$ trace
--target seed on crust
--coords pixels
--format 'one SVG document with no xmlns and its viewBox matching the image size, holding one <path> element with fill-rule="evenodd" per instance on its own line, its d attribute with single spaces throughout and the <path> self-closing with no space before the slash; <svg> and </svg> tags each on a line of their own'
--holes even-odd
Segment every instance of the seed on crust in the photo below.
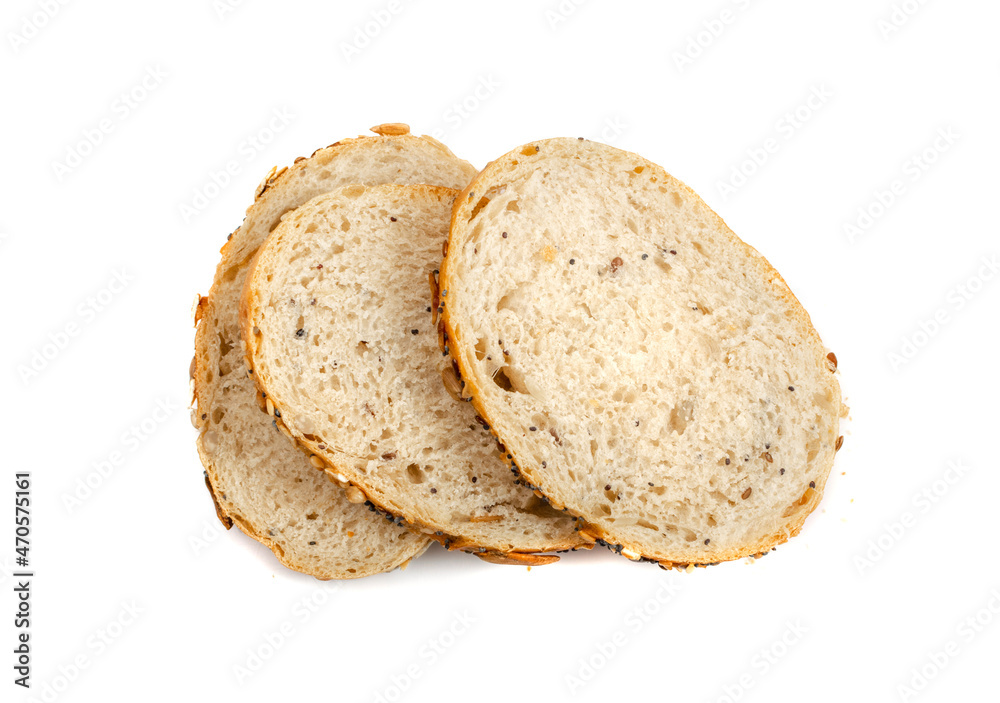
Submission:
<svg viewBox="0 0 1000 703">
<path fill-rule="evenodd" d="M 836 371 L 838 367 L 838 361 L 835 353 L 831 352 L 826 355 L 828 366 L 832 372 Z"/>
<path fill-rule="evenodd" d="M 273 416 L 275 413 L 275 408 L 273 402 L 270 398 L 265 398 L 265 406 L 267 414 Z"/>
<path fill-rule="evenodd" d="M 404 123 L 384 123 L 370 128 L 370 131 L 381 136 L 398 136 L 405 135 L 410 133 L 410 126 Z"/>
<path fill-rule="evenodd" d="M 356 504 L 364 503 L 367 499 L 364 493 L 360 489 L 355 486 L 350 486 L 345 489 L 345 494 L 349 502 Z"/>
<path fill-rule="evenodd" d="M 835 451 L 839 451 L 841 448 L 843 444 L 844 440 L 844 436 L 840 435 L 838 438 L 835 445 Z"/>
<path fill-rule="evenodd" d="M 309 458 L 312 465 L 317 468 L 321 469 L 325 467 L 325 463 L 323 459 L 318 456 L 319 455 L 312 454 Z"/>
<path fill-rule="evenodd" d="M 633 561 L 638 561 L 642 556 L 637 552 L 631 549 L 623 548 L 620 553 L 627 558 Z"/>
<path fill-rule="evenodd" d="M 491 522 L 496 522 L 500 521 L 504 519 L 502 515 L 478 515 L 476 516 L 470 516 L 468 521 L 472 523 Z"/>
</svg>

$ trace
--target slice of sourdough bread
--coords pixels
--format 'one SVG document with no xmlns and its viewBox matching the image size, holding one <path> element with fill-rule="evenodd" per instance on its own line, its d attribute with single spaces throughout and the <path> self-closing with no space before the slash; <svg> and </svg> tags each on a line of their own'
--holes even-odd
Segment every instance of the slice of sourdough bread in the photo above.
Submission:
<svg viewBox="0 0 1000 703">
<path fill-rule="evenodd" d="M 241 308 L 242 333 L 255 380 L 267 399 L 267 409 L 336 476 L 350 480 L 349 497 L 383 510 L 438 537 L 447 547 L 482 553 L 490 562 L 538 564 L 557 559 L 533 553 L 590 545 L 578 535 L 574 518 L 553 509 L 516 481 L 494 441 L 482 431 L 471 404 L 460 400 L 451 362 L 440 352 L 428 297 L 428 279 L 439 265 L 456 191 L 434 186 L 352 185 L 318 197 L 285 216 L 261 248 L 246 279 Z"/>
<path fill-rule="evenodd" d="M 242 531 L 270 548 L 284 565 L 323 579 L 359 577 L 391 570 L 424 551 L 428 539 L 384 520 L 364 508 L 347 500 L 342 487 L 330 482 L 257 406 L 264 403 L 247 374 L 238 329 L 239 296 L 250 259 L 283 215 L 316 195 L 348 183 L 427 182 L 462 188 L 475 175 L 475 169 L 432 138 L 411 136 L 403 124 L 372 128 L 379 136 L 348 139 L 321 150 L 287 168 L 270 172 L 260 186 L 243 222 L 222 249 L 222 255 L 209 296 L 201 299 L 197 309 L 196 352 L 192 370 L 196 403 L 195 422 L 200 431 L 198 449 L 218 514 L 227 528 L 235 523 Z"/>
<path fill-rule="evenodd" d="M 804 309 L 769 262 L 738 238 L 696 194 L 657 165 L 630 153 L 585 140 L 555 139 L 528 144 L 496 160 L 477 176 L 457 200 L 440 285 L 448 345 L 479 411 L 511 453 L 524 479 L 560 507 L 586 519 L 585 533 L 633 559 L 647 558 L 668 566 L 703 564 L 760 554 L 797 533 L 820 499 L 837 449 L 841 398 L 834 365 Z"/>
</svg>

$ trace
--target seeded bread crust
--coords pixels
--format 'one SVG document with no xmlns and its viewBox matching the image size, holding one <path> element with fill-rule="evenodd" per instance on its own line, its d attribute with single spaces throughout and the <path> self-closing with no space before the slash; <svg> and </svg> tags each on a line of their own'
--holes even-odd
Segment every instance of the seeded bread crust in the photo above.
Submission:
<svg viewBox="0 0 1000 703">
<path fill-rule="evenodd" d="M 421 531 L 450 550 L 467 551 L 490 563 L 524 565 L 542 565 L 557 561 L 559 557 L 545 552 L 592 548 L 592 542 L 579 536 L 571 522 L 567 529 L 557 529 L 558 520 L 546 526 L 550 533 L 540 544 L 537 532 L 543 524 L 533 517 L 526 524 L 536 531 L 531 543 L 517 531 L 526 527 L 498 523 L 496 528 L 471 530 L 462 534 L 448 528 L 449 521 L 431 512 L 421 512 L 421 502 L 413 496 L 418 491 L 390 493 L 375 477 L 392 471 L 392 460 L 377 469 L 375 476 L 366 476 L 348 460 L 349 452 L 333 449 L 341 438 L 324 432 L 320 428 L 303 431 L 301 426 L 306 414 L 303 408 L 289 402 L 287 390 L 282 393 L 274 378 L 275 366 L 260 363 L 268 355 L 262 347 L 267 335 L 259 330 L 258 324 L 265 315 L 266 300 L 270 295 L 269 286 L 281 286 L 290 275 L 286 270 L 277 268 L 283 254 L 298 250 L 297 258 L 304 256 L 300 239 L 284 240 L 294 237 L 293 231 L 303 227 L 307 233 L 313 230 L 317 216 L 335 220 L 342 207 L 348 211 L 355 199 L 364 202 L 364 210 L 376 205 L 383 208 L 400 207 L 399 201 L 412 202 L 415 207 L 431 206 L 448 211 L 457 191 L 431 186 L 388 186 L 374 187 L 358 195 L 356 186 L 333 191 L 300 208 L 284 227 L 275 231 L 249 265 L 240 306 L 240 324 L 247 355 L 246 362 L 257 387 L 267 398 L 265 409 L 274 423 L 307 453 L 312 464 L 324 470 L 332 479 L 345 487 L 350 501 L 361 503 L 395 523 Z M 468 456 L 480 477 L 479 487 L 495 486 L 489 478 L 494 458 L 475 445 Z M 449 423 L 461 425 L 468 410 L 456 399 L 449 407 L 457 411 Z M 439 386 L 437 392 L 429 396 L 404 399 L 402 403 L 434 402 L 433 398 L 442 395 Z M 323 265 L 311 267 L 321 271 L 324 276 L 335 267 L 328 259 L 316 258 Z M 534 500 L 527 491 L 516 489 L 507 500 L 527 497 Z M 377 289 L 384 287 L 378 282 L 361 279 L 363 283 L 354 283 Z M 299 294 L 286 292 L 281 299 L 283 305 L 287 304 L 289 295 L 298 300 Z M 451 510 L 471 507 L 452 500 Z M 305 366 L 312 357 L 306 352 L 299 351 L 303 355 L 301 363 Z M 503 549 L 498 545 L 506 543 L 517 545 L 519 539 L 522 544 L 511 549 Z M 512 485 L 515 479 L 504 471 L 503 480 Z M 337 251 L 343 251 L 345 244 L 334 241 Z M 378 497 L 383 489 L 392 503 Z M 315 353 L 325 359 L 328 352 L 324 350 Z M 300 363 L 297 357 L 288 362 L 294 365 Z M 446 464 L 439 468 L 450 471 L 451 467 Z M 307 256 L 322 257 L 321 252 Z M 353 233 L 358 223 L 348 229 Z M 267 308 L 272 316 L 278 313 Z M 434 455 L 426 461 L 435 462 Z M 423 338 L 413 338 L 423 344 Z M 436 251 L 440 244 L 433 243 Z M 299 314 L 297 307 L 292 316 Z M 398 428 L 391 427 L 394 435 Z M 297 324 L 304 324 L 302 317 Z"/>
<path fill-rule="evenodd" d="M 529 425 L 527 418 L 513 419 L 504 416 L 505 408 L 490 402 L 481 373 L 476 373 L 476 340 L 465 336 L 467 309 L 457 317 L 453 311 L 456 295 L 462 295 L 457 284 L 457 255 L 469 237 L 472 221 L 498 194 L 502 197 L 507 184 L 530 177 L 533 171 L 558 167 L 558 161 L 542 161 L 555 152 L 564 158 L 606 160 L 625 170 L 654 174 L 682 194 L 685 201 L 698 204 L 714 218 L 713 225 L 724 232 L 730 244 L 743 254 L 746 270 L 766 280 L 773 293 L 789 307 L 803 332 L 818 349 L 824 347 L 808 315 L 780 275 L 763 256 L 732 233 L 721 219 L 707 207 L 695 192 L 669 175 L 660 167 L 637 155 L 585 140 L 550 139 L 524 145 L 490 163 L 460 194 L 454 207 L 449 240 L 438 283 L 441 297 L 439 310 L 443 321 L 442 348 L 455 358 L 462 379 L 487 430 L 506 446 L 511 455 L 511 469 L 530 487 L 546 497 L 558 509 L 567 510 L 579 518 L 582 536 L 632 560 L 658 563 L 664 569 L 680 568 L 689 570 L 745 557 L 761 557 L 800 532 L 805 520 L 820 502 L 836 451 L 840 449 L 844 437 L 838 436 L 836 415 L 846 416 L 846 407 L 841 405 L 839 385 L 835 378 L 837 359 L 831 351 L 826 357 L 826 365 L 831 373 L 828 387 L 836 413 L 828 443 L 823 448 L 822 469 L 797 504 L 794 514 L 774 532 L 729 548 L 711 548 L 689 558 L 680 558 L 668 553 L 657 553 L 645 546 L 617 537 L 613 531 L 601 527 L 592 515 L 569 503 L 564 505 L 553 499 L 559 494 L 546 472 L 516 435 L 524 433 L 511 428 L 512 424 Z M 612 274 L 616 263 L 611 261 Z"/>
<path fill-rule="evenodd" d="M 283 565 L 323 580 L 356 578 L 402 567 L 425 550 L 431 540 L 396 525 L 390 525 L 347 499 L 341 487 L 330 483 L 274 426 L 269 426 L 256 409 L 247 415 L 248 406 L 258 404 L 253 383 L 246 376 L 238 330 L 238 294 L 250 260 L 282 213 L 331 188 L 351 182 L 439 182 L 447 186 L 462 187 L 477 171 L 433 138 L 411 136 L 406 125 L 390 124 L 371 128 L 376 135 L 341 140 L 306 157 L 298 157 L 292 166 L 272 169 L 257 188 L 243 224 L 227 238 L 209 296 L 200 297 L 195 310 L 196 346 L 192 367 L 193 423 L 199 431 L 197 446 L 216 513 L 227 530 L 235 523 L 241 531 L 268 547 Z M 268 491 L 275 494 L 273 501 L 288 499 L 295 505 L 282 516 L 277 509 L 251 504 Z M 242 455 L 252 450 L 267 455 L 254 465 Z M 315 555 L 316 544 L 328 550 Z M 258 487 L 252 485 L 263 478 L 268 482 Z"/>
</svg>

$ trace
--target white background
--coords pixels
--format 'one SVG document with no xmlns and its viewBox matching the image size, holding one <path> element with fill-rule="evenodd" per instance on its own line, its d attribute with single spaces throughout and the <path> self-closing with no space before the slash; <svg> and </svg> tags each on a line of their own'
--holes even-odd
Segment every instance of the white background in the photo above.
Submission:
<svg viewBox="0 0 1000 703">
<path fill-rule="evenodd" d="M 983 1 L 927 2 L 892 0 L 716 2 L 301 2 L 66 2 L 7 0 L 2 11 L 0 278 L 3 293 L 4 467 L 0 556 L 13 567 L 13 471 L 33 472 L 33 689 L 29 695 L 12 685 L 14 584 L 4 572 L 0 656 L 2 700 L 97 701 L 204 699 L 351 701 L 499 700 L 888 701 L 997 700 L 995 670 L 1000 650 L 1000 565 L 997 558 L 1000 278 L 981 262 L 997 255 L 999 5 Z M 209 288 L 220 245 L 238 224 L 258 182 L 272 167 L 388 120 L 409 122 L 416 133 L 433 133 L 478 166 L 531 139 L 582 135 L 643 154 L 689 184 L 784 275 L 839 360 L 851 420 L 824 499 L 799 536 L 764 559 L 674 575 L 597 550 L 534 569 L 495 566 L 435 547 L 403 572 L 327 586 L 280 567 L 269 551 L 237 532 L 222 533 L 205 489 L 187 411 L 192 299 Z M 118 465 L 103 479 L 94 466 L 120 454 Z M 33 373 L 25 373 L 35 353 L 48 353 Z M 96 488 L 73 504 L 88 476 Z M 128 285 L 104 289 L 123 270 Z"/>
</svg>

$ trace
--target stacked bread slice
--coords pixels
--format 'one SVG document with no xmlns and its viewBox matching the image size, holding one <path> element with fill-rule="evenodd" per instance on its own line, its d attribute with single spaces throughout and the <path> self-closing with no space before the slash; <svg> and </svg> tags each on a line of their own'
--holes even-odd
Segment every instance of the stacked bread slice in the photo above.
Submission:
<svg viewBox="0 0 1000 703">
<path fill-rule="evenodd" d="M 583 140 L 550 140 L 519 147 L 479 173 L 436 141 L 394 124 L 373 128 L 377 136 L 342 141 L 265 178 L 244 221 L 226 244 L 210 294 L 198 303 L 194 377 L 198 447 L 219 517 L 270 547 L 285 565 L 321 578 L 351 578 L 392 570 L 422 552 L 431 539 L 496 563 L 536 565 L 556 561 L 555 552 L 605 544 L 631 558 L 653 560 L 665 567 L 700 565 L 762 553 L 797 532 L 819 501 L 839 442 L 840 395 L 834 356 L 828 355 L 804 310 L 769 263 L 740 241 L 696 195 L 655 165 L 638 156 Z"/>
</svg>

